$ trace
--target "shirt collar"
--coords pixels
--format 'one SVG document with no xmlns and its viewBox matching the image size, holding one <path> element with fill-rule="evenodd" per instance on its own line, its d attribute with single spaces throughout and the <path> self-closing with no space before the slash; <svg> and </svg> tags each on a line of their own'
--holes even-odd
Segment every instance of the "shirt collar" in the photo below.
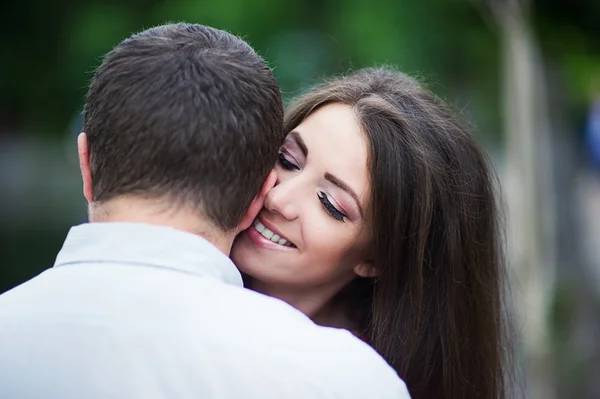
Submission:
<svg viewBox="0 0 600 399">
<path fill-rule="evenodd" d="M 58 267 L 68 264 L 100 262 L 122 263 L 167 268 L 196 275 L 212 277 L 227 283 L 242 286 L 242 277 L 230 258 L 205 239 L 197 235 L 168 227 L 137 223 L 86 223 L 71 228 L 61 250 L 58 255 L 54 266 Z"/>
</svg>

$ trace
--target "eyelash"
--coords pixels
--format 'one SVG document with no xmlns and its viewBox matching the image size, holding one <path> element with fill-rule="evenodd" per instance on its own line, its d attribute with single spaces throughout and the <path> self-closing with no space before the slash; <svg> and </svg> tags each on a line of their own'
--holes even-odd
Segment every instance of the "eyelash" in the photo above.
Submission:
<svg viewBox="0 0 600 399">
<path fill-rule="evenodd" d="M 324 208 L 333 218 L 339 221 L 343 222 L 346 220 L 344 220 L 347 216 L 335 208 L 331 203 L 324 192 L 319 192 L 318 197 Z"/>
<path fill-rule="evenodd" d="M 339 211 L 329 200 L 325 193 L 319 192 L 317 196 L 319 199 L 325 211 L 330 214 L 330 216 L 339 221 L 344 222 L 347 215 Z M 299 170 L 299 167 L 288 160 L 283 153 L 279 153 L 279 157 L 278 162 L 282 168 L 289 171 L 294 170 Z"/>
<path fill-rule="evenodd" d="M 299 167 L 286 159 L 285 155 L 283 153 L 279 153 L 279 157 L 278 162 L 281 166 L 283 168 L 286 170 L 299 170 Z"/>
</svg>

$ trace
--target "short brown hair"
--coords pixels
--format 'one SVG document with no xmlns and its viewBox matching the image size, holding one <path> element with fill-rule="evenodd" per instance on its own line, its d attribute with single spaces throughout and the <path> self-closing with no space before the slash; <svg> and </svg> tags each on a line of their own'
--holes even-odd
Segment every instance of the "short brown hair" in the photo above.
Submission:
<svg viewBox="0 0 600 399">
<path fill-rule="evenodd" d="M 196 24 L 179 23 L 155 27 L 134 35 L 119 44 L 105 56 L 91 83 L 86 101 L 84 129 L 88 137 L 94 201 L 106 201 L 116 196 L 130 194 L 156 198 L 166 197 L 201 211 L 223 230 L 231 230 L 237 225 L 275 162 L 278 149 L 283 139 L 283 107 L 279 86 L 265 62 L 245 41 L 227 32 Z"/>
</svg>

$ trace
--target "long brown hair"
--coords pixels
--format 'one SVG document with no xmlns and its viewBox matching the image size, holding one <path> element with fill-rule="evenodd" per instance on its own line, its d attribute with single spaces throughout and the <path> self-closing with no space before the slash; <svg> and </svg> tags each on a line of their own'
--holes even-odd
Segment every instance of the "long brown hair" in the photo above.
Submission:
<svg viewBox="0 0 600 399">
<path fill-rule="evenodd" d="M 352 106 L 370 144 L 369 165 L 372 190 L 370 209 L 372 218 L 373 260 L 378 271 L 375 279 L 356 279 L 339 294 L 337 299 L 343 301 L 347 314 L 368 338 L 371 344 L 397 371 L 407 384 L 413 398 L 502 398 L 506 396 L 505 377 L 508 373 L 505 366 L 504 309 L 502 300 L 504 269 L 502 238 L 496 179 L 487 156 L 455 114 L 440 100 L 412 79 L 392 69 L 380 68 L 361 70 L 351 75 L 326 82 L 301 96 L 287 109 L 284 128 L 289 132 L 318 107 L 331 103 L 341 103 Z"/>
</svg>

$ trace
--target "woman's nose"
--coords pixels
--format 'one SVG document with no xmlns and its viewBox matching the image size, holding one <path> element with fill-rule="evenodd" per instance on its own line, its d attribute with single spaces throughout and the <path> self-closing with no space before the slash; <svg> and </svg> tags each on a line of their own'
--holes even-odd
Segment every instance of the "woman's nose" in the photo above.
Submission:
<svg viewBox="0 0 600 399">
<path fill-rule="evenodd" d="M 293 182 L 294 178 L 284 180 L 283 182 L 278 180 L 275 186 L 270 190 L 265 199 L 265 203 L 264 204 L 265 208 L 274 213 L 278 213 L 286 219 L 291 220 L 298 218 L 298 210 L 296 204 L 298 197 L 298 191 Z"/>
</svg>

